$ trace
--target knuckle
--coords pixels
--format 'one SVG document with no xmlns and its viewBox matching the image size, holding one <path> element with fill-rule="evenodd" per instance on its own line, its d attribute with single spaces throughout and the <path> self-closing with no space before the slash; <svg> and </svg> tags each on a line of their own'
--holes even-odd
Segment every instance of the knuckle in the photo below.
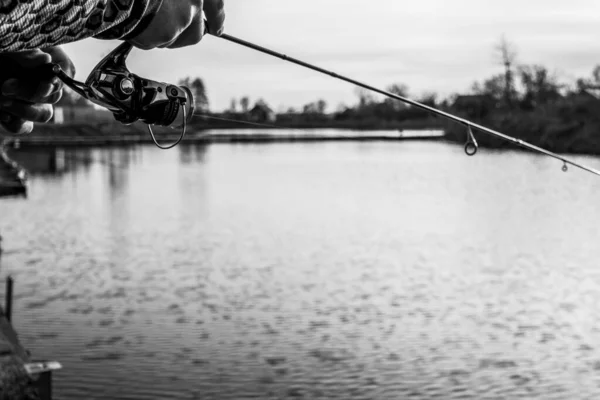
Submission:
<svg viewBox="0 0 600 400">
<path fill-rule="evenodd" d="M 67 70 L 66 72 L 69 77 L 73 78 L 76 74 L 76 68 L 73 62 L 69 59 L 68 62 L 67 66 Z"/>
<path fill-rule="evenodd" d="M 43 94 L 38 92 L 31 96 L 27 98 L 21 99 L 32 103 L 37 103 L 35 104 L 43 103 L 46 96 Z"/>
<path fill-rule="evenodd" d="M 135 41 L 131 40 L 128 42 L 134 46 L 142 50 L 150 50 L 155 46 L 153 46 L 146 42 L 142 41 Z"/>
<path fill-rule="evenodd" d="M 19 126 L 18 134 L 22 135 L 26 135 L 30 134 L 33 130 L 33 126 L 34 128 L 33 122 L 29 121 L 22 121 L 18 122 Z"/>
<path fill-rule="evenodd" d="M 159 35 L 157 35 L 157 38 L 153 41 L 155 42 L 155 46 L 158 46 L 168 44 L 176 40 L 177 38 L 180 34 L 181 33 L 179 29 L 168 29 L 170 30 L 166 30 Z"/>
<path fill-rule="evenodd" d="M 61 80 L 57 80 L 57 81 L 53 83 L 52 92 L 51 90 L 51 95 L 54 96 L 63 91 L 64 85 L 64 84 Z"/>
<path fill-rule="evenodd" d="M 63 96 L 64 91 L 61 89 L 50 97 L 48 101 L 49 104 L 54 104 L 58 103 Z"/>
<path fill-rule="evenodd" d="M 42 107 L 39 113 L 39 118 L 38 116 L 37 122 L 45 122 L 43 123 L 50 121 L 53 115 L 53 107 L 49 106 L 47 107 Z"/>
</svg>

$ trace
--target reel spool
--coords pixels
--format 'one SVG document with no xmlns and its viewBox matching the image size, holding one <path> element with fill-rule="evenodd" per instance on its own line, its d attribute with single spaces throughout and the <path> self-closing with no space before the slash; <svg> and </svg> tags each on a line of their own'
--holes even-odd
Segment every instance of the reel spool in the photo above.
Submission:
<svg viewBox="0 0 600 400">
<path fill-rule="evenodd" d="M 129 71 L 125 64 L 126 59 L 133 47 L 131 44 L 124 42 L 116 48 L 97 64 L 84 83 L 72 79 L 57 64 L 53 64 L 52 71 L 57 76 L 69 87 L 77 93 L 90 101 L 111 111 L 118 122 L 129 125 L 138 120 L 145 122 L 148 126 L 149 132 L 154 142 L 159 148 L 168 149 L 180 143 L 185 135 L 187 125 L 193 117 L 194 111 L 194 98 L 191 90 L 187 87 L 158 82 L 137 76 Z M 165 146 L 158 143 L 150 125 L 166 126 L 175 129 L 182 129 L 181 135 L 175 143 Z"/>
</svg>

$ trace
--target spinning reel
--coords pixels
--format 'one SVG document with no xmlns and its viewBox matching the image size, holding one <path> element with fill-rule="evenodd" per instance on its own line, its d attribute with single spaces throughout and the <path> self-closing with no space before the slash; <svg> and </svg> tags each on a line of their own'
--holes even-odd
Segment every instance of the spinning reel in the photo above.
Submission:
<svg viewBox="0 0 600 400">
<path fill-rule="evenodd" d="M 148 129 L 154 143 L 161 149 L 169 149 L 179 144 L 185 135 L 188 124 L 193 117 L 194 109 L 194 98 L 192 92 L 187 87 L 157 82 L 137 76 L 128 70 L 125 63 L 127 57 L 133 46 L 125 42 L 115 49 L 97 64 L 84 83 L 71 79 L 57 63 L 52 66 L 52 72 L 74 91 L 86 99 L 111 111 L 118 122 L 128 125 L 140 119 L 148 125 Z M 181 135 L 175 143 L 167 146 L 158 143 L 150 125 L 168 126 L 175 129 L 182 128 Z"/>
</svg>

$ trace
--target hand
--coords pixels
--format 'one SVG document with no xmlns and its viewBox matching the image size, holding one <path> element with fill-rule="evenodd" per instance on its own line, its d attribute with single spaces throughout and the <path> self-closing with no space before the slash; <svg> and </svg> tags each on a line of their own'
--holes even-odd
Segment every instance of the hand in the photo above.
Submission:
<svg viewBox="0 0 600 400">
<path fill-rule="evenodd" d="M 154 48 L 178 48 L 197 44 L 202 38 L 205 32 L 205 25 L 202 15 L 204 11 L 210 34 L 218 35 L 222 33 L 225 16 L 223 0 L 163 0 L 162 4 L 149 25 L 142 33 L 127 41 L 136 47 L 146 50 Z"/>
<path fill-rule="evenodd" d="M 0 70 L 7 71 L 0 78 L 0 124 L 7 131 L 14 134 L 28 134 L 33 130 L 34 122 L 47 122 L 53 117 L 53 109 L 52 105 L 59 101 L 62 95 L 63 84 L 58 78 L 49 76 L 45 77 L 40 75 L 37 68 L 50 63 L 57 63 L 69 76 L 73 77 L 75 73 L 74 65 L 68 56 L 61 47 L 57 46 L 42 50 L 38 49 L 23 52 L 7 53 L 0 54 Z"/>
</svg>

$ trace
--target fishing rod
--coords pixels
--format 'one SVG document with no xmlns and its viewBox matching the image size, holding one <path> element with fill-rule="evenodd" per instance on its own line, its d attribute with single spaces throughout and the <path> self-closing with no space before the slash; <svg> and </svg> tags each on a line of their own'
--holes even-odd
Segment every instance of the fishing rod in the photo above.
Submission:
<svg viewBox="0 0 600 400">
<path fill-rule="evenodd" d="M 154 144 L 162 149 L 170 149 L 180 143 L 184 138 L 188 124 L 194 116 L 194 97 L 191 90 L 187 87 L 153 81 L 131 73 L 126 66 L 125 61 L 133 47 L 130 43 L 123 42 L 96 65 L 84 83 L 76 81 L 67 75 L 58 64 L 51 64 L 52 73 L 78 94 L 94 103 L 106 108 L 113 113 L 115 119 L 127 125 L 139 120 L 146 123 Z M 303 61 L 227 34 L 215 35 L 222 39 L 298 65 L 369 90 L 427 111 L 464 125 L 467 130 L 467 140 L 464 146 L 465 153 L 469 156 L 475 155 L 479 147 L 473 133 L 475 129 L 525 148 L 551 157 L 563 162 L 562 171 L 567 172 L 568 164 L 599 176 L 600 171 L 581 164 L 568 158 L 521 140 L 403 96 L 392 93 Z M 168 146 L 158 143 L 151 127 L 153 125 L 166 126 L 172 128 L 182 128 L 181 134 L 177 141 Z"/>
<path fill-rule="evenodd" d="M 214 35 L 220 38 L 283 60 L 318 72 L 380 94 L 393 99 L 398 100 L 459 123 L 465 125 L 467 129 L 467 140 L 464 146 L 465 153 L 469 156 L 475 155 L 479 147 L 472 130 L 473 128 L 508 141 L 525 148 L 541 153 L 559 160 L 563 162 L 562 171 L 567 172 L 569 164 L 594 174 L 600 176 L 600 171 L 586 166 L 572 160 L 519 139 L 475 123 L 468 120 L 421 103 L 406 97 L 395 94 L 375 87 L 334 72 L 269 49 L 265 47 L 249 42 L 227 34 L 221 34 L 220 36 Z"/>
</svg>

